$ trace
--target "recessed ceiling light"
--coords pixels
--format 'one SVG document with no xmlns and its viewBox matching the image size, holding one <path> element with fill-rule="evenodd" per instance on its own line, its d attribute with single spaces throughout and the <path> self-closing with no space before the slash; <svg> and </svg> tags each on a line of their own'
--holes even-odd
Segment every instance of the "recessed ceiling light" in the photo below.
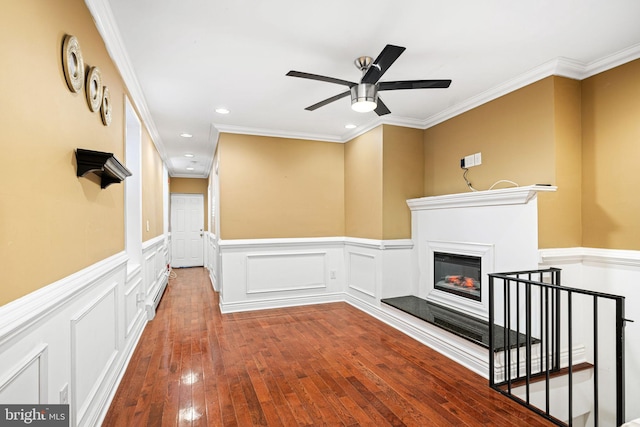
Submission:
<svg viewBox="0 0 640 427">
<path fill-rule="evenodd" d="M 187 133 L 181 133 L 180 136 L 184 138 L 190 138 L 194 135 Z"/>
<path fill-rule="evenodd" d="M 194 169 L 194 167 L 187 167 L 186 170 L 193 171 Z"/>
<path fill-rule="evenodd" d="M 215 109 L 216 112 L 220 114 L 229 114 L 230 111 L 228 109 L 224 108 L 219 108 Z"/>
<path fill-rule="evenodd" d="M 184 156 L 190 158 L 194 157 L 194 154 L 189 153 L 185 153 Z"/>
<path fill-rule="evenodd" d="M 356 125 L 352 124 L 346 124 L 345 127 L 347 129 L 355 129 L 356 127 Z"/>
</svg>

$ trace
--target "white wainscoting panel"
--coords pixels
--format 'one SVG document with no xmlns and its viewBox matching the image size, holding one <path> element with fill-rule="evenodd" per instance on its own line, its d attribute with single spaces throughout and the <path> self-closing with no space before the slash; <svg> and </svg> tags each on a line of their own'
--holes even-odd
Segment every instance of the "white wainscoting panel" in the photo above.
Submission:
<svg viewBox="0 0 640 427">
<path fill-rule="evenodd" d="M 216 237 L 213 233 L 207 231 L 205 234 L 205 266 L 208 271 L 211 283 L 215 291 L 219 292 L 220 290 L 219 282 L 218 278 L 219 274 L 219 261 L 220 255 L 218 245 L 218 241 Z"/>
<path fill-rule="evenodd" d="M 343 238 L 310 238 L 308 239 L 269 239 L 218 241 L 221 263 L 218 270 L 220 275 L 217 281 L 220 287 L 220 307 L 223 312 L 241 311 L 330 302 L 344 300 L 344 265 Z"/>
<path fill-rule="evenodd" d="M 4 404 L 22 404 L 26 402 L 32 402 L 40 404 L 47 402 L 48 360 L 47 355 L 48 345 L 44 344 L 40 344 L 20 362 L 15 366 L 0 370 L 0 401 Z"/>
<path fill-rule="evenodd" d="M 134 282 L 126 285 L 127 290 L 125 292 L 124 304 L 125 316 L 125 337 L 129 337 L 134 330 L 136 324 L 139 320 L 143 310 L 142 309 L 141 299 L 144 295 L 143 285 L 143 281 L 141 277 L 137 276 Z"/>
<path fill-rule="evenodd" d="M 143 275 L 145 283 L 146 293 L 147 293 L 146 297 L 148 301 L 152 301 L 154 298 L 157 291 L 157 287 L 156 266 L 155 259 L 157 252 L 154 247 L 154 250 L 150 250 L 144 254 L 143 269 Z"/>
<path fill-rule="evenodd" d="M 353 298 L 360 298 L 366 303 L 378 306 L 382 298 L 410 295 L 416 295 L 417 289 L 412 270 L 413 265 L 412 256 L 413 243 L 411 239 L 380 240 L 346 237 L 344 248 L 348 281 L 345 291 Z"/>
<path fill-rule="evenodd" d="M 391 241 L 383 241 L 384 249 L 382 252 L 382 280 L 379 298 L 385 298 L 409 295 L 417 295 L 417 280 L 413 276 L 418 273 L 412 270 L 413 263 L 412 260 L 413 242 L 409 239 L 399 239 Z"/>
<path fill-rule="evenodd" d="M 378 264 L 375 255 L 368 254 L 359 252 L 349 251 L 347 255 L 348 259 L 348 288 L 358 291 L 371 297 L 375 298 L 377 293 L 376 290 L 378 284 L 377 277 Z"/>
<path fill-rule="evenodd" d="M 75 419 L 79 425 L 87 424 L 85 417 L 92 402 L 99 390 L 104 386 L 106 377 L 113 368 L 118 352 L 117 283 L 113 283 L 106 291 L 95 300 L 90 303 L 71 319 L 71 387 L 74 391 L 71 395 L 75 412 Z"/>
<path fill-rule="evenodd" d="M 37 404 L 60 403 L 60 392 L 66 385 L 69 389 L 71 425 L 91 426 L 100 425 L 145 324 L 144 302 L 137 303 L 136 294 L 146 295 L 145 274 L 153 281 L 166 283 L 165 268 L 160 260 L 167 256 L 167 239 L 161 236 L 143 244 L 143 261 L 151 253 L 158 254 L 152 257 L 151 267 L 134 266 L 128 271 L 129 258 L 125 252 L 119 253 L 0 307 L 0 401 L 6 403 Z"/>
<path fill-rule="evenodd" d="M 168 240 L 164 236 L 160 236 L 147 242 L 143 246 L 143 271 L 144 289 L 146 290 L 145 305 L 148 320 L 154 319 L 157 306 L 166 288 L 168 281 L 168 249 L 169 245 Z"/>
<path fill-rule="evenodd" d="M 247 294 L 287 291 L 294 291 L 323 288 L 327 288 L 326 278 L 329 274 L 326 269 L 327 252 L 294 252 L 290 253 L 246 254 L 246 290 Z"/>
<path fill-rule="evenodd" d="M 362 299 L 363 303 L 379 306 L 381 295 L 398 296 L 412 294 L 415 281 L 411 270 L 413 242 L 409 239 L 385 240 L 339 237 L 313 238 L 240 240 L 215 241 L 215 236 L 211 235 L 210 245 L 217 245 L 214 252 L 221 263 L 216 266 L 210 256 L 209 266 L 217 273 L 209 273 L 217 285 L 220 293 L 220 307 L 223 312 L 239 311 L 338 301 L 344 301 L 348 293 L 354 298 Z M 213 274 L 220 275 L 214 279 Z"/>
</svg>

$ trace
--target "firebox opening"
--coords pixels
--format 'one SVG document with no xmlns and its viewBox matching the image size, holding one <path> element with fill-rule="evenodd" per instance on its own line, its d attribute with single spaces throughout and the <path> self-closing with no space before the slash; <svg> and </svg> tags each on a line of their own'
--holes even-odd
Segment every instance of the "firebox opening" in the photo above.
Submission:
<svg viewBox="0 0 640 427">
<path fill-rule="evenodd" d="M 474 300 L 481 301 L 481 257 L 439 252 L 434 252 L 434 288 L 443 291 Z"/>
</svg>

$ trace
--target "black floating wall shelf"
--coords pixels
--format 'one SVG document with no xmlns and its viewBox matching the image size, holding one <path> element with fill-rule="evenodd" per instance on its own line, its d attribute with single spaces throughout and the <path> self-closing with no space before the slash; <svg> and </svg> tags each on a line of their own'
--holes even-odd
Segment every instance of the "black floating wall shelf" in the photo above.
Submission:
<svg viewBox="0 0 640 427">
<path fill-rule="evenodd" d="M 84 176 L 91 171 L 101 178 L 101 188 L 105 188 L 111 184 L 121 182 L 127 177 L 132 175 L 130 171 L 116 159 L 113 153 L 108 153 L 77 148 L 76 150 L 77 172 L 78 177 Z"/>
</svg>

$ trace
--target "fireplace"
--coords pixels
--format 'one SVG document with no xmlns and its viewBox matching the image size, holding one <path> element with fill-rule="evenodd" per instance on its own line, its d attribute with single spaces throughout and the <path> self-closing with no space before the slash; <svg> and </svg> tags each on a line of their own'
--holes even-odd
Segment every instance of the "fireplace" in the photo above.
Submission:
<svg viewBox="0 0 640 427">
<path fill-rule="evenodd" d="M 446 292 L 473 300 L 477 301 L 481 301 L 481 257 L 441 252 L 434 252 L 433 257 L 434 263 L 433 267 L 434 275 L 434 288 Z"/>
<path fill-rule="evenodd" d="M 415 245 L 413 258 L 416 278 L 414 295 L 431 303 L 483 320 L 488 320 L 488 273 L 499 271 L 535 270 L 538 266 L 537 192 L 556 191 L 554 186 L 531 186 L 524 187 L 427 197 L 407 201 L 412 213 L 412 239 Z M 450 277 L 447 284 L 447 276 L 462 276 L 471 278 L 476 282 Z M 471 286 L 459 286 L 459 281 Z M 451 264 L 458 264 L 454 269 Z"/>
</svg>

